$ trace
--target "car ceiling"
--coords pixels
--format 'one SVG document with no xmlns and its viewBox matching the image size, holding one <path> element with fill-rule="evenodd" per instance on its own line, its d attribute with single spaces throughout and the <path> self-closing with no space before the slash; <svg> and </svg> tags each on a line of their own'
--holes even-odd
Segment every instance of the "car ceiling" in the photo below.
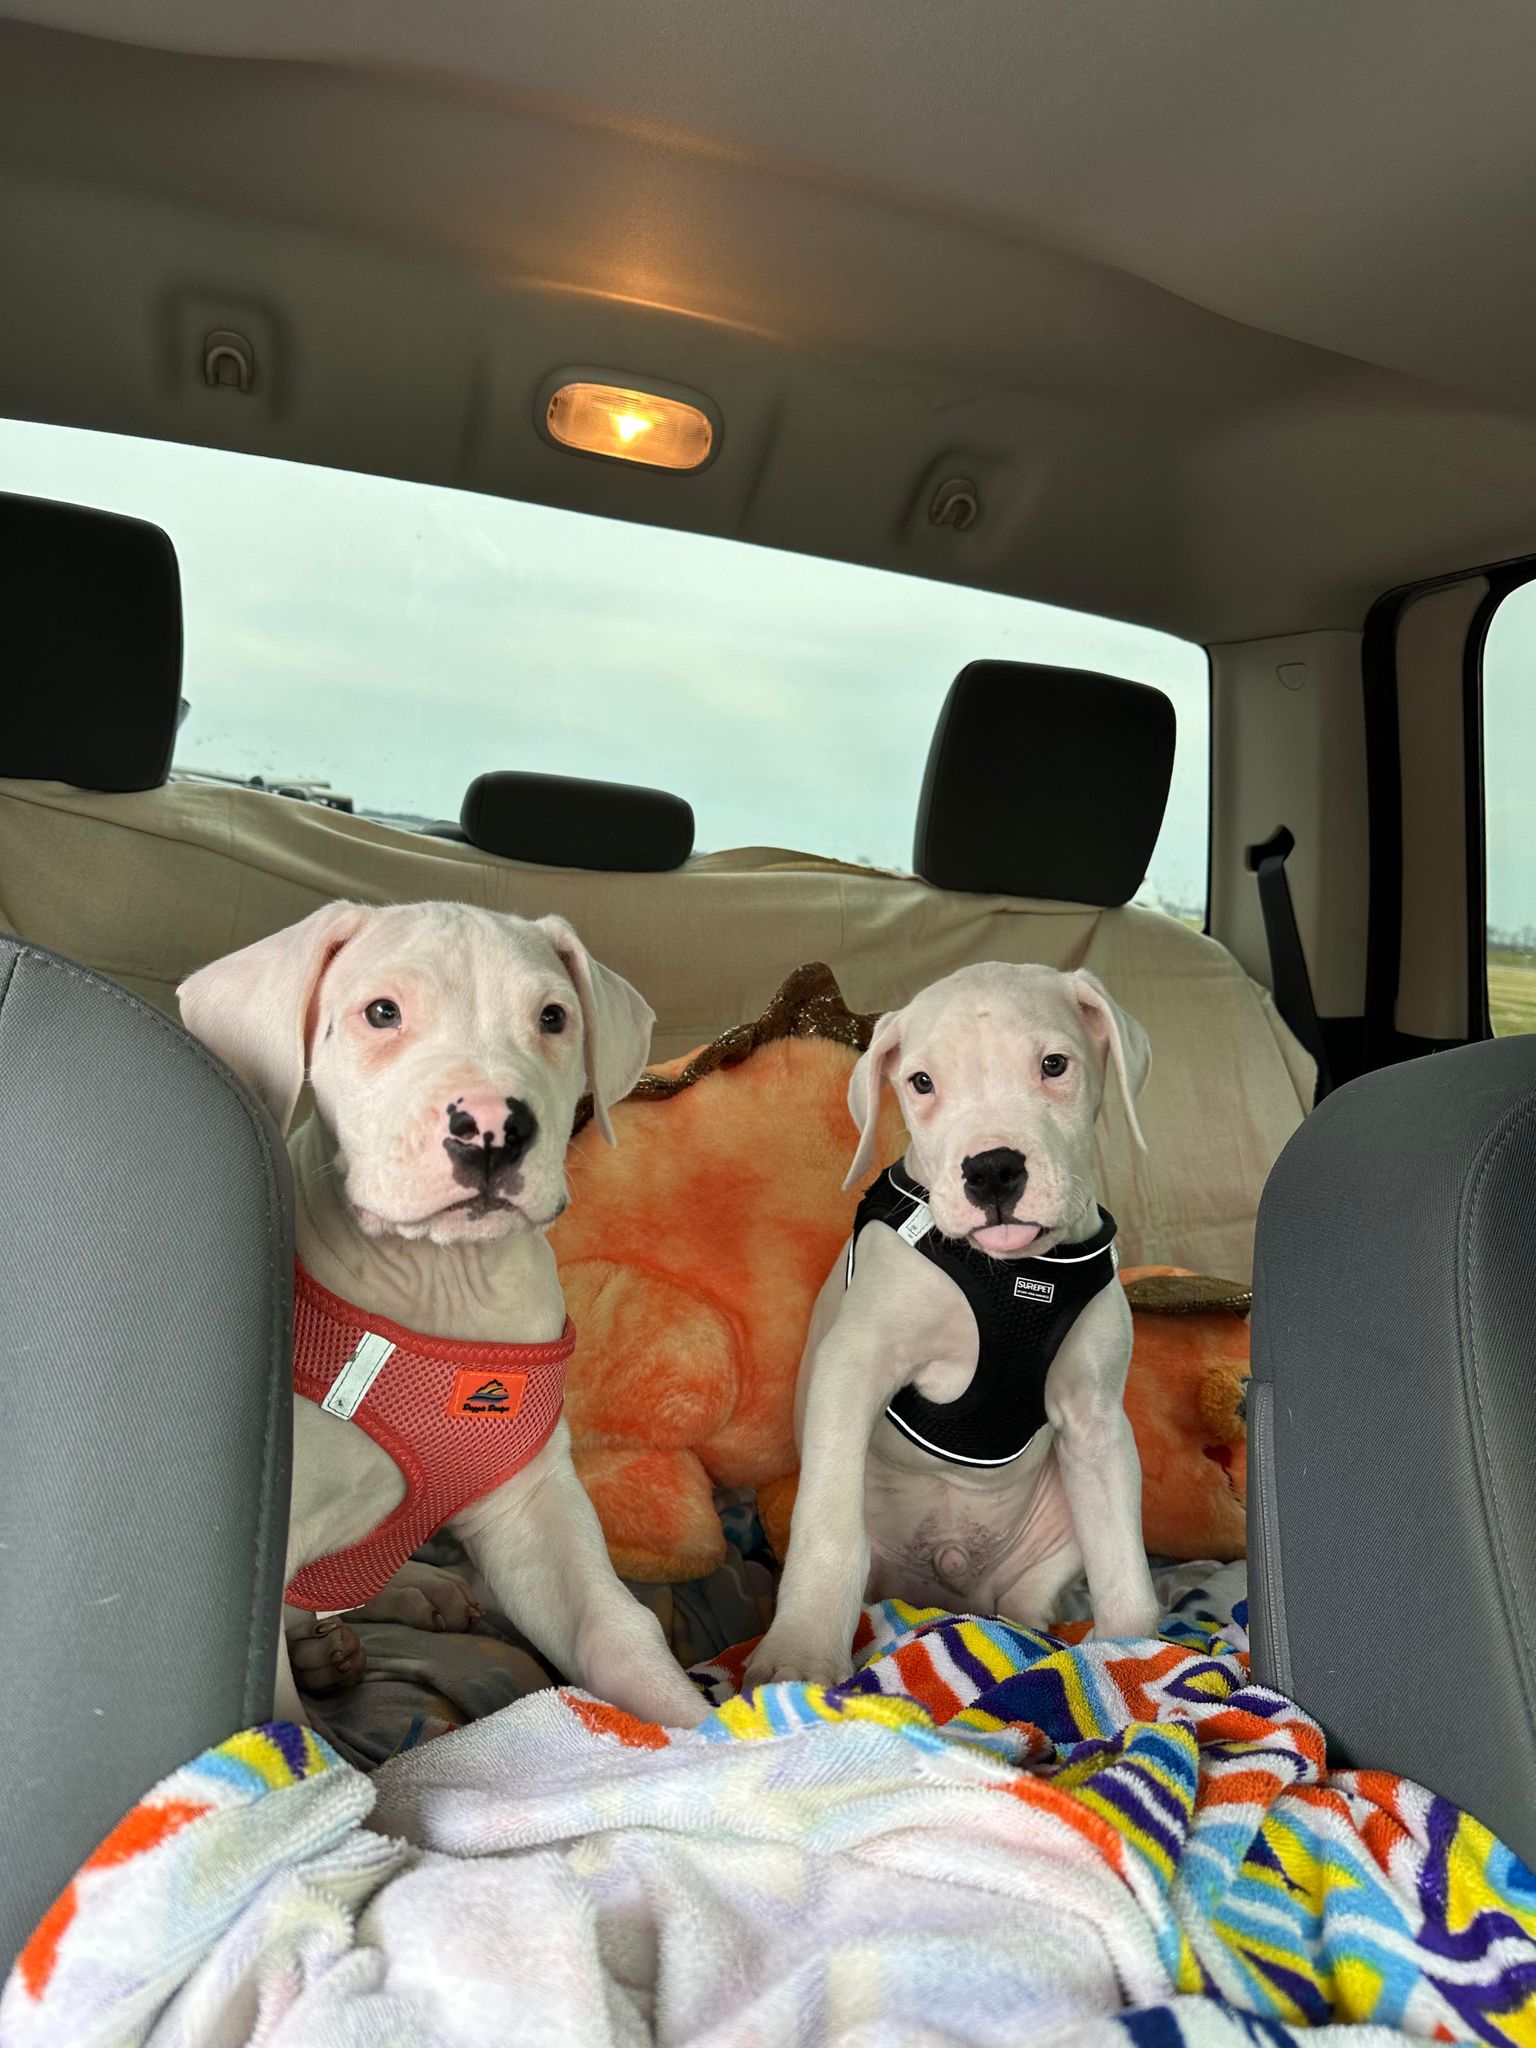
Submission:
<svg viewBox="0 0 1536 2048">
<path fill-rule="evenodd" d="M 952 578 L 1158 624 L 1208 642 L 1359 622 L 1387 585 L 1536 549 L 1536 122 L 1536 12 L 1517 0 L 1157 0 L 846 0 L 726 6 L 719 0 L 460 0 L 452 7 L 304 0 L 0 0 L 0 412 L 237 447 L 496 492 Z M 722 458 L 699 478 L 649 476 L 558 454 L 531 430 L 532 395 L 562 365 L 590 365 L 702 388 L 723 410 Z M 201 384 L 200 335 L 223 324 L 250 335 L 264 376 L 248 400 Z M 976 480 L 983 517 L 964 534 L 929 523 L 933 486 L 953 473 Z"/>
</svg>

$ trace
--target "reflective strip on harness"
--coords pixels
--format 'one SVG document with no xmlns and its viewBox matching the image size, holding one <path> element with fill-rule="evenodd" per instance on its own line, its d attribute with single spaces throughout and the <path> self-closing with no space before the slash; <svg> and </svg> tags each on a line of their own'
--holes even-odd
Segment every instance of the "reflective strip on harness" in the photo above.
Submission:
<svg viewBox="0 0 1536 2048">
<path fill-rule="evenodd" d="M 366 1313 L 324 1289 L 299 1267 L 295 1283 L 294 1392 L 361 1428 L 390 1455 L 405 1480 L 405 1497 L 367 1537 L 302 1566 L 284 1592 L 288 1604 L 318 1612 L 346 1611 L 369 1601 L 417 1548 L 469 1503 L 483 1496 L 527 1465 L 547 1443 L 562 1413 L 567 1365 L 576 1342 L 569 1318 L 560 1339 L 541 1344 L 472 1343 L 424 1335 Z"/>
</svg>

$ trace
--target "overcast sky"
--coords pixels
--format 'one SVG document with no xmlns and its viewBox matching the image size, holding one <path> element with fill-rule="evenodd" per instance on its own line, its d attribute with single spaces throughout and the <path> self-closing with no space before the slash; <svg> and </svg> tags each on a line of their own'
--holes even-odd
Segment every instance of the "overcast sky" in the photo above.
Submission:
<svg viewBox="0 0 1536 2048">
<path fill-rule="evenodd" d="M 524 767 L 660 785 L 694 804 L 700 850 L 767 843 L 906 867 L 925 752 L 946 686 L 967 660 L 991 656 L 1095 667 L 1161 685 L 1175 701 L 1181 734 L 1175 792 L 1150 879 L 1170 903 L 1204 904 L 1206 707 L 1204 655 L 1165 635 L 1013 600 L 746 546 L 456 492 L 214 452 L 17 423 L 0 423 L 0 489 L 58 497 L 150 518 L 169 531 L 180 557 L 188 628 L 181 763 L 232 772 L 325 777 L 365 808 L 456 818 L 468 782 L 485 769 Z"/>
<path fill-rule="evenodd" d="M 325 777 L 364 808 L 456 818 L 466 785 L 485 769 L 521 767 L 662 785 L 694 804 L 700 850 L 767 843 L 906 867 L 926 746 L 948 682 L 968 660 L 990 656 L 1096 668 L 1159 685 L 1175 702 L 1180 733 L 1174 790 L 1149 880 L 1170 905 L 1203 906 L 1206 855 L 1207 667 L 1201 650 L 1156 632 L 1021 601 L 720 541 L 450 491 L 197 449 L 0 421 L 0 487 L 149 517 L 170 532 L 181 562 L 188 633 L 181 763 L 233 773 Z M 1536 924 L 1536 692 L 1526 686 L 1536 648 L 1536 586 L 1506 601 L 1486 650 L 1491 922 L 1504 928 Z"/>
</svg>

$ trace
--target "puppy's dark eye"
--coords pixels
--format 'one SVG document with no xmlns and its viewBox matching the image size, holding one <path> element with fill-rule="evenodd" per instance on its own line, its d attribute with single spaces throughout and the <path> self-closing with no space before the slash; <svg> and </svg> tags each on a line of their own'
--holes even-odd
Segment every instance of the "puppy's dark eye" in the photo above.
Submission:
<svg viewBox="0 0 1536 2048">
<path fill-rule="evenodd" d="M 547 1035 L 560 1035 L 566 1027 L 568 1013 L 561 1004 L 549 1004 L 542 1010 L 539 1021 L 540 1031 Z"/>
<path fill-rule="evenodd" d="M 1067 1056 L 1057 1053 L 1044 1055 L 1041 1062 L 1041 1072 L 1044 1077 L 1053 1079 L 1062 1077 L 1068 1070 L 1070 1062 Z"/>
<path fill-rule="evenodd" d="M 908 1077 L 908 1084 L 915 1094 L 924 1096 L 931 1095 L 934 1091 L 934 1084 L 930 1075 L 926 1072 L 919 1070 Z"/>
<path fill-rule="evenodd" d="M 398 1028 L 402 1021 L 401 1011 L 397 1003 L 387 997 L 372 1000 L 366 1007 L 364 1013 L 367 1022 L 376 1030 L 389 1030 Z"/>
</svg>

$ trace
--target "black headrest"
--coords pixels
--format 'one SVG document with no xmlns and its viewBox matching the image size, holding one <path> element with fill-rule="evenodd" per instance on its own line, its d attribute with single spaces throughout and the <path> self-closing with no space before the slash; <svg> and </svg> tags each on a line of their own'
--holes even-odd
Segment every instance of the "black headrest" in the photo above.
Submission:
<svg viewBox="0 0 1536 2048">
<path fill-rule="evenodd" d="M 1175 713 L 1169 698 L 1155 688 L 1096 673 L 1003 661 L 978 661 L 965 668 L 951 686 L 932 741 L 920 800 L 914 852 L 915 873 L 940 888 L 1115 906 L 1127 903 L 1144 880 L 1160 828 L 1170 785 L 1175 739 Z"/>
<path fill-rule="evenodd" d="M 690 804 L 675 795 L 649 788 L 530 772 L 504 771 L 484 774 L 472 783 L 464 799 L 460 820 L 467 839 L 483 850 L 524 862 L 618 872 L 654 872 L 679 868 L 693 851 L 694 817 Z"/>
<path fill-rule="evenodd" d="M 0 678 L 5 679 L 8 711 L 0 737 L 0 775 L 58 781 L 100 791 L 125 792 L 156 788 L 168 779 L 178 722 L 182 664 L 182 611 L 176 553 L 167 535 L 148 523 L 77 506 L 0 493 Z"/>
</svg>

